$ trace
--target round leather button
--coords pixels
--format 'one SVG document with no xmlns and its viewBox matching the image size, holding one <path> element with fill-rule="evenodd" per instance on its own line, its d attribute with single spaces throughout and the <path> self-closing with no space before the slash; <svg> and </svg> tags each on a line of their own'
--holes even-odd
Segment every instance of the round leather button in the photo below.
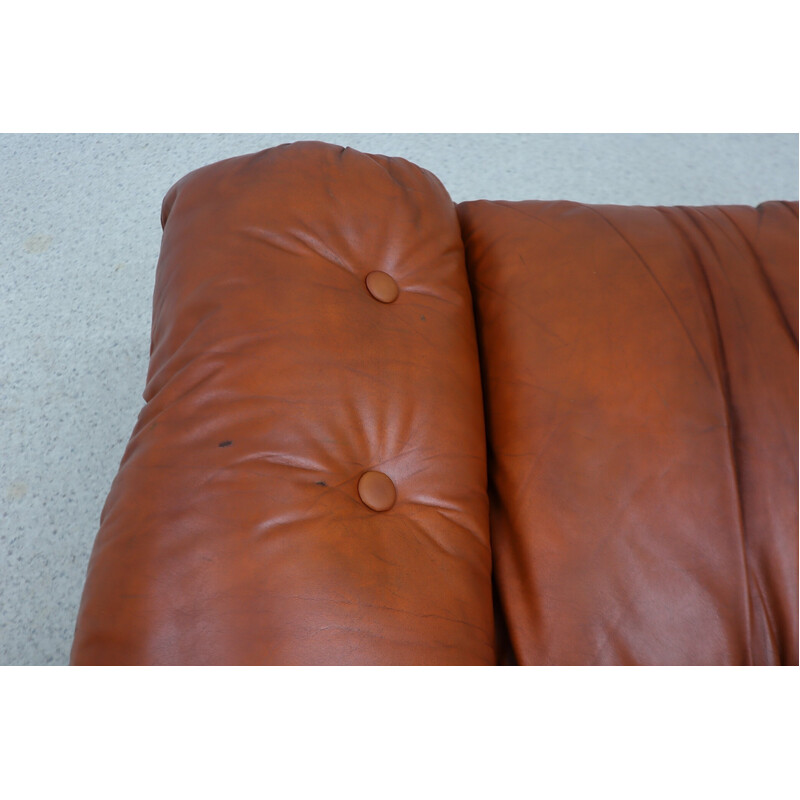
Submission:
<svg viewBox="0 0 800 800">
<path fill-rule="evenodd" d="M 358 492 L 362 501 L 366 506 L 375 511 L 385 511 L 390 509 L 396 501 L 396 489 L 390 478 L 383 473 L 375 471 L 367 471 L 360 478 L 358 484 Z"/>
<path fill-rule="evenodd" d="M 377 300 L 383 303 L 391 303 L 395 301 L 399 294 L 399 289 L 397 284 L 393 278 L 385 272 L 379 271 L 373 271 L 367 275 L 366 280 L 367 287 L 371 295 Z"/>
</svg>

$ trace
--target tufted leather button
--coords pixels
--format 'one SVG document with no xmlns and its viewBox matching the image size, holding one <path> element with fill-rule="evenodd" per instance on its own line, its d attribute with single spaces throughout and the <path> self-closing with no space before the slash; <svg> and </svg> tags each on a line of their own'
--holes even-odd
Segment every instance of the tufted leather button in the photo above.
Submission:
<svg viewBox="0 0 800 800">
<path fill-rule="evenodd" d="M 399 289 L 397 284 L 393 278 L 385 272 L 379 271 L 373 271 L 367 275 L 366 280 L 367 287 L 371 295 L 377 300 L 383 303 L 391 303 L 395 301 L 399 294 Z"/>
<path fill-rule="evenodd" d="M 375 471 L 367 471 L 360 478 L 358 484 L 358 493 L 363 503 L 374 511 L 387 511 L 394 505 L 396 498 L 396 489 L 390 478 L 383 473 Z"/>
</svg>

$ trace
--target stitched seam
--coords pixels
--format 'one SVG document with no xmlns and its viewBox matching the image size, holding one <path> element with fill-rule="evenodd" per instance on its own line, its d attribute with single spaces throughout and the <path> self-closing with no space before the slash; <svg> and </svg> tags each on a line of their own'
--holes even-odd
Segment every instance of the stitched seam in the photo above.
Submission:
<svg viewBox="0 0 800 800">
<path fill-rule="evenodd" d="M 766 288 L 767 293 L 777 310 L 778 314 L 796 349 L 798 345 L 797 337 L 780 302 L 776 291 L 764 267 L 763 262 L 752 244 L 732 217 L 723 207 L 719 207 L 719 211 L 725 216 L 741 238 L 751 255 L 760 276 Z M 727 238 L 732 241 L 725 230 L 715 221 L 708 217 L 711 222 L 715 223 Z"/>
<path fill-rule="evenodd" d="M 679 235 L 689 250 L 697 267 L 707 293 L 711 309 L 719 361 L 719 373 L 726 423 L 729 456 L 733 471 L 737 508 L 740 545 L 745 584 L 746 608 L 747 663 L 753 665 L 752 642 L 752 598 L 750 572 L 747 552 L 744 504 L 741 489 L 741 474 L 736 454 L 737 426 L 733 405 L 728 365 L 714 294 L 701 256 L 687 232 L 662 209 L 659 209 L 664 217 Z M 685 207 L 676 207 L 676 211 L 682 213 L 699 231 L 709 244 L 719 263 L 719 257 L 708 236 L 691 216 Z"/>
</svg>

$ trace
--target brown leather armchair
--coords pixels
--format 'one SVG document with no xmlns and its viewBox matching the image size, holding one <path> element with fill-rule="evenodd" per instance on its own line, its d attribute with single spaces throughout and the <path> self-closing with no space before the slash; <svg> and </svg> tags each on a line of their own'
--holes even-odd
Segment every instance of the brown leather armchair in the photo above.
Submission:
<svg viewBox="0 0 800 800">
<path fill-rule="evenodd" d="M 151 358 L 141 413 L 107 499 L 88 571 L 72 652 L 73 664 L 798 664 L 797 394 L 798 203 L 769 202 L 756 207 L 593 207 L 571 202 L 453 202 L 434 175 L 403 160 L 305 141 L 199 168 L 169 189 L 162 207 L 163 238 L 154 294 Z"/>
</svg>

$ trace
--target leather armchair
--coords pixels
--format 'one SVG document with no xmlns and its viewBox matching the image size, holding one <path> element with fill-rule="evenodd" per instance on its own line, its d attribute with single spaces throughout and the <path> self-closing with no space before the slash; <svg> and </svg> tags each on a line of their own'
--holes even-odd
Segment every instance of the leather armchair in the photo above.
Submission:
<svg viewBox="0 0 800 800">
<path fill-rule="evenodd" d="M 798 203 L 690 208 L 591 206 L 569 202 L 453 202 L 434 175 L 406 161 L 308 141 L 220 162 L 189 173 L 167 192 L 162 211 L 163 238 L 154 291 L 151 357 L 141 412 L 103 510 L 78 617 L 71 662 L 88 664 L 798 664 L 797 395 Z"/>
</svg>

